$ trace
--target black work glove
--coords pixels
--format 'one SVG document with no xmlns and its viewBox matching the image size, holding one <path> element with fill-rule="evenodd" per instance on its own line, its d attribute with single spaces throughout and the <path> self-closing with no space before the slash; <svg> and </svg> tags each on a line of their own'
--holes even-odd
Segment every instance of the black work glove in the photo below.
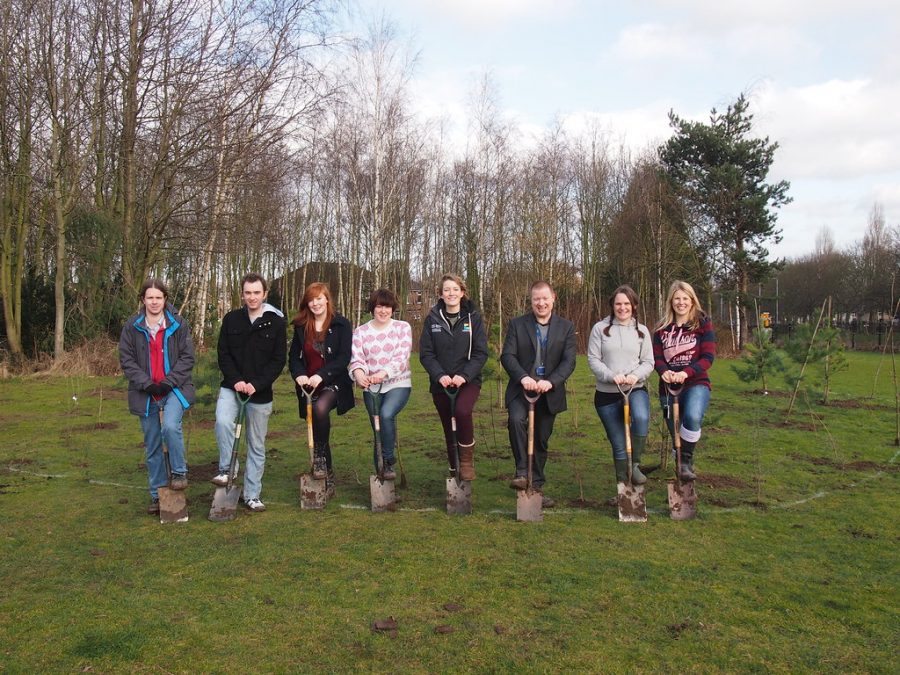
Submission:
<svg viewBox="0 0 900 675">
<path fill-rule="evenodd" d="M 158 383 L 153 383 L 146 388 L 146 390 L 149 394 L 153 396 L 158 397 L 166 396 L 172 389 L 171 385 L 164 382 Z"/>
</svg>

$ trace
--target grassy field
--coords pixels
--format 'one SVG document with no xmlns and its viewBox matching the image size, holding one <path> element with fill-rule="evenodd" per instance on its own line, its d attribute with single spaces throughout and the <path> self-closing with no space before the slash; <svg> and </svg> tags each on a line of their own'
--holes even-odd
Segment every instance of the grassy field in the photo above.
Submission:
<svg viewBox="0 0 900 675">
<path fill-rule="evenodd" d="M 164 526 L 145 514 L 147 495 L 139 423 L 127 413 L 122 380 L 95 378 L 17 379 L 0 382 L 0 536 L 0 672 L 352 672 L 897 672 L 900 548 L 897 447 L 890 363 L 885 361 L 873 392 L 878 355 L 850 354 L 851 367 L 838 376 L 830 407 L 803 399 L 788 422 L 784 393 L 761 396 L 737 381 L 725 360 L 715 363 L 713 400 L 696 460 L 700 516 L 691 522 L 669 520 L 662 471 L 653 474 L 648 489 L 649 523 L 623 525 L 603 502 L 615 491 L 609 448 L 592 405 L 591 377 L 582 358 L 570 383 L 570 410 L 559 416 L 551 443 L 547 493 L 560 502 L 539 525 L 515 522 L 515 494 L 505 485 L 512 472 L 495 367 L 479 402 L 475 513 L 465 518 L 445 515 L 442 438 L 420 368 L 416 370 L 413 397 L 400 419 L 401 454 L 408 481 L 399 512 L 374 515 L 368 511 L 369 431 L 359 396 L 357 408 L 333 422 L 338 494 L 321 513 L 299 510 L 297 476 L 306 464 L 305 437 L 287 375 L 278 383 L 262 497 L 269 510 L 219 525 L 205 520 L 214 487 L 205 481 L 215 468 L 211 386 L 201 387 L 205 400 L 185 417 L 191 467 L 190 523 Z M 654 396 L 651 462 L 665 441 Z M 397 622 L 396 632 L 376 632 L 372 622 L 391 617 Z"/>
</svg>

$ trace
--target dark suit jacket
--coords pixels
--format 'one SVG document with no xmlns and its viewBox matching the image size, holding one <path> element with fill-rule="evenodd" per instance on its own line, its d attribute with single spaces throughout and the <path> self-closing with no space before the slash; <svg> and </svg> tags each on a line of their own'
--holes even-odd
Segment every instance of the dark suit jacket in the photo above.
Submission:
<svg viewBox="0 0 900 675">
<path fill-rule="evenodd" d="M 556 414 L 567 409 L 565 382 L 574 370 L 576 362 L 576 345 L 574 323 L 552 313 L 550 322 L 546 352 L 544 356 L 545 375 L 542 379 L 550 380 L 554 387 L 545 394 L 547 405 L 550 412 Z M 537 351 L 536 322 L 533 312 L 513 319 L 509 322 L 500 361 L 510 378 L 505 395 L 505 400 L 507 407 L 514 398 L 522 396 L 524 391 L 520 383 L 521 379 L 528 375 L 535 377 L 532 371 Z"/>
</svg>

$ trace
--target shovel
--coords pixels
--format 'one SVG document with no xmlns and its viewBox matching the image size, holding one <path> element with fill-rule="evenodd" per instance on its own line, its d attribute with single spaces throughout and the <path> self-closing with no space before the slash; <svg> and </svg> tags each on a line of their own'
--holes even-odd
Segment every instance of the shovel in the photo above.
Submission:
<svg viewBox="0 0 900 675">
<path fill-rule="evenodd" d="M 216 488 L 208 517 L 209 521 L 218 522 L 232 521 L 236 516 L 241 488 L 233 483 L 237 465 L 239 447 L 246 410 L 246 406 L 250 399 L 249 395 L 244 397 L 237 392 L 234 392 L 239 404 L 239 412 L 236 421 L 235 434 L 228 471 L 228 482 L 226 486 Z"/>
<path fill-rule="evenodd" d="M 377 475 L 370 475 L 371 510 L 376 513 L 395 509 L 395 488 L 393 480 L 384 480 L 384 461 L 382 447 L 380 420 L 381 390 L 382 384 L 368 386 L 369 392 L 373 400 L 373 420 L 377 468 Z"/>
<path fill-rule="evenodd" d="M 314 451 L 314 438 L 312 412 L 314 387 L 302 386 L 300 388 L 307 400 L 306 415 L 307 438 L 310 464 L 308 473 L 300 475 L 300 497 L 301 509 L 321 509 L 325 507 L 327 499 L 326 488 L 326 479 L 317 479 L 312 476 L 315 458 Z"/>
<path fill-rule="evenodd" d="M 629 396 L 635 385 L 629 386 L 627 390 L 616 384 L 623 397 L 624 407 L 624 417 L 628 478 L 627 483 L 618 481 L 617 486 L 618 499 L 617 503 L 620 522 L 647 522 L 647 516 L 644 485 L 635 485 L 632 480 L 633 465 L 632 460 L 632 447 L 630 429 L 630 403 Z"/>
<path fill-rule="evenodd" d="M 162 446 L 165 466 L 168 482 L 167 486 L 158 488 L 160 523 L 164 524 L 180 522 L 187 522 L 189 518 L 188 514 L 186 496 L 184 490 L 174 490 L 170 488 L 172 478 L 172 474 L 167 445 L 163 441 Z M 163 420 L 163 409 L 159 409 L 159 419 L 161 427 Z"/>
<path fill-rule="evenodd" d="M 528 423 L 528 461 L 527 484 L 526 489 L 517 491 L 517 520 L 525 522 L 542 522 L 542 493 L 533 489 L 533 470 L 534 436 L 535 405 L 540 396 L 540 392 L 532 397 L 526 391 L 524 395 L 529 404 Z"/>
<path fill-rule="evenodd" d="M 671 520 L 684 520 L 693 519 L 696 515 L 696 506 L 697 496 L 694 490 L 693 481 L 681 481 L 681 455 L 679 395 L 683 386 L 666 385 L 668 393 L 674 400 L 672 408 L 673 414 L 673 433 L 676 452 L 676 478 L 667 480 L 668 498 Z"/>
<path fill-rule="evenodd" d="M 471 494 L 471 481 L 465 481 L 461 479 L 460 470 L 460 454 L 455 413 L 457 397 L 459 393 L 459 387 L 452 386 L 443 388 L 450 401 L 451 425 L 454 448 L 454 466 L 455 476 L 446 480 L 447 497 L 446 502 L 446 510 L 448 514 L 456 514 L 467 515 L 472 513 Z"/>
</svg>

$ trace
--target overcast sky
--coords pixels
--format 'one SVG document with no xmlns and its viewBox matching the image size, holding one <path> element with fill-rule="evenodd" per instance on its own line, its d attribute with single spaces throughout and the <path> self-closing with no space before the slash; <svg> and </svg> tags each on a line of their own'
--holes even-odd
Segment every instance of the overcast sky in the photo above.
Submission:
<svg viewBox="0 0 900 675">
<path fill-rule="evenodd" d="M 781 144 L 770 178 L 790 180 L 793 202 L 779 211 L 784 241 L 771 249 L 775 255 L 794 256 L 810 252 L 822 227 L 827 226 L 839 248 L 862 239 L 873 203 L 881 203 L 888 225 L 900 225 L 900 40 L 900 3 L 881 0 L 759 0 L 753 3 L 718 0 L 647 0 L 631 3 L 596 0 L 358 0 L 359 13 L 371 17 L 383 12 L 420 55 L 410 90 L 413 106 L 424 117 L 443 116 L 463 135 L 473 87 L 487 71 L 497 85 L 501 106 L 528 138 L 560 119 L 567 129 L 582 130 L 592 118 L 637 151 L 663 142 L 670 134 L 666 112 L 673 108 L 681 117 L 706 120 L 711 107 L 723 108 L 743 91 L 749 95 L 758 131 Z"/>
</svg>

